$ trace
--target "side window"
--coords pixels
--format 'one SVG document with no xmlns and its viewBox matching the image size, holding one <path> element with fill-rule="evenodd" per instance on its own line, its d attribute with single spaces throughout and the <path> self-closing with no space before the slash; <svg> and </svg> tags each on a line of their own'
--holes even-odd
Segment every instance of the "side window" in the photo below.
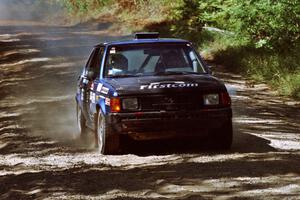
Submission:
<svg viewBox="0 0 300 200">
<path fill-rule="evenodd" d="M 99 77 L 101 64 L 102 58 L 103 60 L 104 48 L 102 47 L 98 48 L 96 48 L 93 52 L 90 58 L 90 59 L 87 64 L 86 69 L 87 73 L 91 71 L 94 73 L 94 78 Z"/>
<path fill-rule="evenodd" d="M 86 76 L 87 76 L 89 67 L 91 63 L 93 57 L 95 53 L 95 48 L 91 53 L 85 66 L 83 71 L 83 75 Z"/>
</svg>

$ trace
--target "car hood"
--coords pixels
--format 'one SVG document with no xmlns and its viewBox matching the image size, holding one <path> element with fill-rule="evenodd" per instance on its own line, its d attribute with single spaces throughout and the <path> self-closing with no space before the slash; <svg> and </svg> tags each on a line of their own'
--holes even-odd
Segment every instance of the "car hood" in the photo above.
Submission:
<svg viewBox="0 0 300 200">
<path fill-rule="evenodd" d="M 177 75 L 173 76 L 151 76 L 137 77 L 115 78 L 108 78 L 104 80 L 114 88 L 119 95 L 138 95 L 149 94 L 170 93 L 193 92 L 205 92 L 222 91 L 226 90 L 225 86 L 221 81 L 214 77 L 209 75 Z"/>
</svg>

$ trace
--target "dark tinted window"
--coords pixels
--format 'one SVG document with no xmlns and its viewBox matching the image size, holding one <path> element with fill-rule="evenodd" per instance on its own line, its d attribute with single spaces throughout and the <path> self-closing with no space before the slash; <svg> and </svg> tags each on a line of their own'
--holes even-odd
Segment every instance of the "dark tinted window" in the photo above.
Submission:
<svg viewBox="0 0 300 200">
<path fill-rule="evenodd" d="M 206 73 L 201 61 L 198 57 L 194 50 L 188 44 L 176 45 L 172 44 L 168 45 L 156 44 L 139 44 L 141 45 L 127 46 L 117 46 L 111 47 L 108 51 L 108 56 L 105 65 L 105 77 L 124 76 L 140 76 L 153 75 L 157 73 L 165 74 L 174 73 Z"/>
<path fill-rule="evenodd" d="M 99 48 L 96 48 L 92 53 L 86 66 L 86 75 L 88 71 L 93 71 L 95 73 L 95 77 L 99 77 L 101 64 L 103 58 L 104 52 L 104 48 L 103 47 Z"/>
</svg>

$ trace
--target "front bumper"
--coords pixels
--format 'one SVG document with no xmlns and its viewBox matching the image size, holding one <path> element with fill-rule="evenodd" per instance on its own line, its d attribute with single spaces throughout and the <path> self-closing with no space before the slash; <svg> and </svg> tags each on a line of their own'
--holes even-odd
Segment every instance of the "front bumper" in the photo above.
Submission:
<svg viewBox="0 0 300 200">
<path fill-rule="evenodd" d="M 196 111 L 169 111 L 147 112 L 125 113 L 112 113 L 108 114 L 107 118 L 108 122 L 115 132 L 119 134 L 125 134 L 130 136 L 134 139 L 139 140 L 156 139 L 163 138 L 187 136 L 207 136 L 211 130 L 217 129 L 223 127 L 227 123 L 231 123 L 232 113 L 231 108 L 216 108 L 214 109 L 204 109 Z"/>
</svg>

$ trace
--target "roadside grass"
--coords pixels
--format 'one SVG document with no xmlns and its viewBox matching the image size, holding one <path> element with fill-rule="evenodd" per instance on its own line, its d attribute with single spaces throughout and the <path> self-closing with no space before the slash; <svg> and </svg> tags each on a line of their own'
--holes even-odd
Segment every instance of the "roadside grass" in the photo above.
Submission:
<svg viewBox="0 0 300 200">
<path fill-rule="evenodd" d="M 211 44 L 206 44 L 204 48 L 211 52 L 214 62 L 225 66 L 232 71 L 243 74 L 254 81 L 266 83 L 276 90 L 281 95 L 288 96 L 300 100 L 300 51 L 294 50 L 283 52 L 276 52 L 264 49 L 258 49 L 248 44 L 239 43 L 239 41 L 225 42 L 219 42 L 218 39 Z M 217 43 L 222 45 L 213 45 Z M 232 38 L 228 40 L 235 40 Z"/>
<path fill-rule="evenodd" d="M 279 92 L 279 94 L 292 97 L 300 100 L 300 64 L 298 59 L 290 55 L 255 55 L 251 55 L 244 56 L 241 61 L 241 66 L 243 66 L 245 72 L 253 79 L 259 82 L 266 82 Z"/>
</svg>

